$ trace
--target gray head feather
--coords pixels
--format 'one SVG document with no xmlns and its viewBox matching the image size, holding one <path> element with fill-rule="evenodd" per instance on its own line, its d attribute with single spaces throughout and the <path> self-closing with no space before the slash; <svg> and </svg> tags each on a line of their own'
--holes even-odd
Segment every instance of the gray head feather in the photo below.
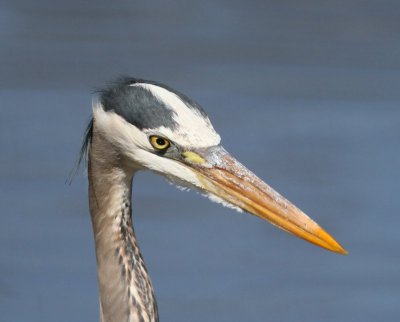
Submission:
<svg viewBox="0 0 400 322">
<path fill-rule="evenodd" d="M 140 129 L 148 129 L 157 128 L 162 126 L 170 128 L 172 130 L 176 129 L 178 125 L 174 118 L 175 112 L 158 99 L 150 92 L 144 88 L 139 86 L 130 86 L 136 84 L 152 84 L 164 88 L 178 96 L 185 104 L 189 108 L 194 110 L 199 114 L 206 118 L 207 115 L 201 106 L 183 94 L 163 84 L 157 82 L 129 77 L 123 77 L 118 79 L 111 85 L 106 88 L 99 91 L 100 97 L 100 101 L 105 111 L 112 111 Z M 85 132 L 78 162 L 78 165 L 87 160 L 87 157 L 93 132 L 93 119 L 91 119 Z"/>
</svg>

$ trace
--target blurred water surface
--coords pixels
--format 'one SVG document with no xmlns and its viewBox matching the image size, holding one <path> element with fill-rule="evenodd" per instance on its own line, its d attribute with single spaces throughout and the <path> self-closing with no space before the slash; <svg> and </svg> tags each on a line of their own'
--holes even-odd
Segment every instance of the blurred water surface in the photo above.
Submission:
<svg viewBox="0 0 400 322">
<path fill-rule="evenodd" d="M 400 314 L 399 198 L 400 80 L 400 4 L 396 1 L 246 1 L 164 2 L 100 1 L 83 3 L 79 1 L 2 1 L 0 8 L 0 196 L 2 223 L 0 227 L 0 309 L 2 321 L 96 321 L 98 317 L 96 269 L 84 174 L 79 174 L 70 186 L 64 184 L 76 159 L 84 127 L 89 118 L 92 91 L 116 76 L 126 74 L 165 82 L 194 98 L 206 109 L 226 148 L 251 169 L 313 217 L 347 247 L 351 255 L 344 257 L 329 253 L 293 238 L 256 218 L 215 205 L 195 194 L 178 191 L 153 174 L 143 172 L 137 176 L 133 192 L 135 228 L 155 287 L 162 321 L 262 321 L 353 322 L 398 321 Z"/>
</svg>

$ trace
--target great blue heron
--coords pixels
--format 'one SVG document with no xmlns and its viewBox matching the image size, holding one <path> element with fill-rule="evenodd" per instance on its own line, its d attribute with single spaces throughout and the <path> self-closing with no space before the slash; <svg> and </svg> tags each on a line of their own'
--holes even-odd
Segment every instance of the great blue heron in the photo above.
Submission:
<svg viewBox="0 0 400 322">
<path fill-rule="evenodd" d="M 136 171 L 148 169 L 160 174 L 178 185 L 197 189 L 212 200 L 240 211 L 243 210 L 267 220 L 282 229 L 319 246 L 335 252 L 345 254 L 345 249 L 311 219 L 228 154 L 220 144 L 220 138 L 202 107 L 184 95 L 160 83 L 132 78 L 124 78 L 102 91 L 98 99 L 93 102 L 93 117 L 87 129 L 80 156 L 88 155 L 89 201 L 95 241 L 100 299 L 100 313 L 102 322 L 143 321 L 158 321 L 158 311 L 152 285 L 137 243 L 132 225 L 131 200 L 132 179 Z"/>
</svg>

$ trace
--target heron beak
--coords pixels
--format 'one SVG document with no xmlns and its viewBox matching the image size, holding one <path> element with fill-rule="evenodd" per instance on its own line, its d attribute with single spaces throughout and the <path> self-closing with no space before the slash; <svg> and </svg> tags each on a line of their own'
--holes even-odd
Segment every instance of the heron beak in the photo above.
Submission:
<svg viewBox="0 0 400 322">
<path fill-rule="evenodd" d="M 270 187 L 230 155 L 221 147 L 218 146 L 207 149 L 194 152 L 189 151 L 182 154 L 185 160 L 186 165 L 193 169 L 202 185 L 204 190 L 250 213 L 266 220 L 283 230 L 316 245 L 334 252 L 347 255 L 347 252 L 340 244 L 315 222 L 294 205 Z"/>
</svg>

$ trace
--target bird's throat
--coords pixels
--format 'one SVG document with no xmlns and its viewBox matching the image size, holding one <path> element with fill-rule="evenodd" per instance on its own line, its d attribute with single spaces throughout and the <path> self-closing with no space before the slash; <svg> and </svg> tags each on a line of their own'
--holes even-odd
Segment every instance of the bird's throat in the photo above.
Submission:
<svg viewBox="0 0 400 322">
<path fill-rule="evenodd" d="M 95 242 L 100 300 L 101 322 L 116 321 L 120 322 L 125 321 L 129 322 L 144 321 L 154 322 L 158 321 L 157 307 L 153 289 L 135 236 L 132 224 L 131 202 L 132 174 L 126 172 L 123 168 L 118 166 L 117 160 L 104 160 L 114 155 L 104 156 L 105 150 L 95 138 L 90 149 L 88 174 L 89 178 L 89 199 L 91 216 Z"/>
</svg>

